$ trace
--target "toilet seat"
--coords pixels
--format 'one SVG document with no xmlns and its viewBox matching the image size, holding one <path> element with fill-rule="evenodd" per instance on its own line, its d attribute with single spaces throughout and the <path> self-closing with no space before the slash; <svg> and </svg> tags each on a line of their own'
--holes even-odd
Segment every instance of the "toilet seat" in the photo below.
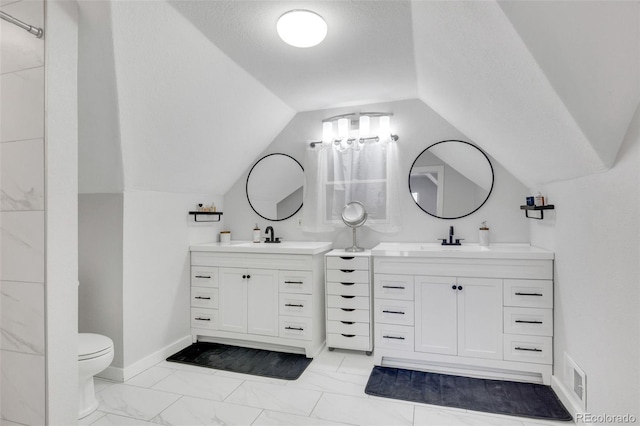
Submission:
<svg viewBox="0 0 640 426">
<path fill-rule="evenodd" d="M 91 333 L 79 333 L 78 342 L 78 361 L 93 359 L 107 354 L 113 350 L 113 343 L 111 339 L 102 335 Z"/>
</svg>

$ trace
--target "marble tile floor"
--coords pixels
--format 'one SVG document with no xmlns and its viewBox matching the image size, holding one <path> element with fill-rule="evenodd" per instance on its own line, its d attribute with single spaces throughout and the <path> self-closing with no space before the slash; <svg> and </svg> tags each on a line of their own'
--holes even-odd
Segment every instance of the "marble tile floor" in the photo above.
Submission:
<svg viewBox="0 0 640 426">
<path fill-rule="evenodd" d="M 80 425 L 104 426 L 109 425 L 170 425 L 181 426 L 204 425 L 300 426 L 331 425 L 382 425 L 387 426 L 418 425 L 451 426 L 457 425 L 572 426 L 572 422 L 554 422 L 507 416 L 502 416 L 367 396 L 364 391 L 373 362 L 371 358 L 362 353 L 336 350 L 331 353 L 325 349 L 311 364 L 297 381 L 287 381 L 246 375 L 162 361 L 124 383 L 119 383 L 96 379 L 96 392 L 100 405 L 97 411 L 80 421 Z"/>
</svg>

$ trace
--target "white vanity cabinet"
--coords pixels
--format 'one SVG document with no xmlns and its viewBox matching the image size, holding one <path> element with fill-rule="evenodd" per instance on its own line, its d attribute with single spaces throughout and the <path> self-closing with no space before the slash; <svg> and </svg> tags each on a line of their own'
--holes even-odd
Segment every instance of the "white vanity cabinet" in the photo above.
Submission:
<svg viewBox="0 0 640 426">
<path fill-rule="evenodd" d="M 375 364 L 478 377 L 549 383 L 552 370 L 553 301 L 553 253 L 525 245 L 467 246 L 448 248 L 427 244 L 383 243 L 372 249 L 374 274 Z"/>
<path fill-rule="evenodd" d="M 273 248 L 263 243 L 253 244 L 249 243 L 225 245 L 211 243 L 191 247 L 191 314 L 191 331 L 193 341 L 212 341 L 236 345 L 303 353 L 312 358 L 323 346 L 325 339 L 324 255 L 331 247 L 330 243 L 291 243 Z"/>
<path fill-rule="evenodd" d="M 325 255 L 326 273 L 327 335 L 326 339 L 329 350 L 339 348 L 365 351 L 369 356 L 373 348 L 372 316 L 371 271 L 371 258 L 370 251 L 356 252 L 347 252 L 343 250 L 333 250 Z"/>
</svg>

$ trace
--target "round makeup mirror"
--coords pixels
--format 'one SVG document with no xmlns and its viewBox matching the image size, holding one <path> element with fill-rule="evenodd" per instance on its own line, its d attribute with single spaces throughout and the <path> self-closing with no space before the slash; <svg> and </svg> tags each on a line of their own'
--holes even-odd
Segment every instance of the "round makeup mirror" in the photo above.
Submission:
<svg viewBox="0 0 640 426">
<path fill-rule="evenodd" d="M 262 218 L 272 221 L 281 221 L 289 218 L 301 209 L 303 201 L 304 170 L 299 162 L 289 155 L 277 153 L 264 156 L 255 163 L 248 175 L 246 185 L 246 195 L 251 208 Z"/>
<path fill-rule="evenodd" d="M 409 189 L 414 202 L 425 212 L 435 217 L 445 219 L 455 219 L 467 216 L 478 210 L 487 200 L 491 194 L 494 183 L 494 171 L 488 156 L 476 146 L 468 142 L 456 140 L 445 140 L 431 145 L 419 154 L 412 165 L 409 176 Z"/>
<path fill-rule="evenodd" d="M 348 226 L 352 228 L 353 236 L 353 243 L 352 247 L 346 248 L 345 252 L 360 252 L 364 251 L 364 248 L 358 247 L 356 237 L 356 229 L 361 226 L 366 222 L 367 218 L 366 210 L 363 204 L 357 201 L 352 201 L 344 206 L 341 216 L 344 223 Z"/>
</svg>

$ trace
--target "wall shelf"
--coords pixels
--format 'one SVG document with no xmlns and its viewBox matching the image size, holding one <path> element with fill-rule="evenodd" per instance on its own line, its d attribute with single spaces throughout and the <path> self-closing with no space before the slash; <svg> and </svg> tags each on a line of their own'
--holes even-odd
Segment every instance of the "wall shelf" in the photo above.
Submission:
<svg viewBox="0 0 640 426">
<path fill-rule="evenodd" d="M 189 215 L 193 215 L 194 217 L 194 221 L 197 222 L 220 222 L 223 212 L 209 212 L 193 211 L 189 211 Z M 218 220 L 198 220 L 198 216 L 209 216 L 213 217 L 216 216 Z"/>
<path fill-rule="evenodd" d="M 521 210 L 525 210 L 525 214 L 527 218 L 541 220 L 544 218 L 544 210 L 551 210 L 556 209 L 554 205 L 533 206 L 525 205 L 521 205 L 520 208 Z M 540 213 L 540 217 L 531 216 L 529 215 L 529 211 L 539 211 Z"/>
</svg>

